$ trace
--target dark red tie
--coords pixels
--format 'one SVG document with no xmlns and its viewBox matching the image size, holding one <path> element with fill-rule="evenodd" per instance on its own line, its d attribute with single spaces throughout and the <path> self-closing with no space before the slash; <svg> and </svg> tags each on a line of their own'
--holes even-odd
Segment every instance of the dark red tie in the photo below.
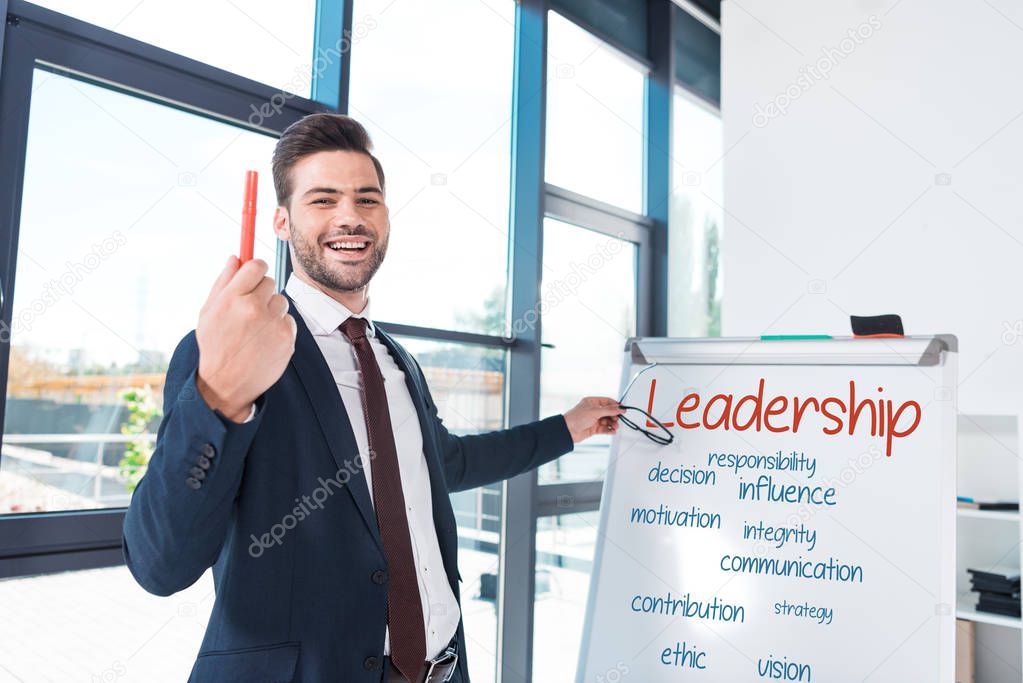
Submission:
<svg viewBox="0 0 1023 683">
<path fill-rule="evenodd" d="M 393 432 L 382 374 L 366 335 L 367 323 L 365 319 L 351 316 L 340 325 L 340 330 L 353 344 L 362 378 L 364 415 L 367 427 L 374 506 L 388 566 L 387 615 L 389 630 L 391 662 L 412 683 L 417 681 L 426 658 L 424 619 Z"/>
</svg>

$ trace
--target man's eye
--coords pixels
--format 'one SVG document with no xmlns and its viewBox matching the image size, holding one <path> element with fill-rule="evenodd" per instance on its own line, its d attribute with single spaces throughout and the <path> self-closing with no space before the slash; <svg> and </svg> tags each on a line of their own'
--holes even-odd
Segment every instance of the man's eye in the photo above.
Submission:
<svg viewBox="0 0 1023 683">
<path fill-rule="evenodd" d="M 312 203 L 316 204 L 321 203 L 330 203 L 331 200 L 324 198 L 320 198 L 322 199 L 317 199 L 312 202 Z"/>
<path fill-rule="evenodd" d="M 360 200 L 362 202 L 367 204 L 374 205 L 378 203 L 377 200 L 365 198 Z"/>
</svg>

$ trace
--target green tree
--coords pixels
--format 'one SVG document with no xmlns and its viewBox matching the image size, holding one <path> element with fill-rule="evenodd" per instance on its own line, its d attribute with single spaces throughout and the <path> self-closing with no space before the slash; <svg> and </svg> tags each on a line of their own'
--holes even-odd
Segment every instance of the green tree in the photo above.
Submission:
<svg viewBox="0 0 1023 683">
<path fill-rule="evenodd" d="M 162 417 L 162 410 L 154 404 L 151 389 L 147 387 L 128 389 L 122 393 L 122 398 L 126 403 L 128 410 L 128 419 L 121 424 L 120 432 L 126 435 L 148 435 L 150 422 Z M 144 475 L 154 449 L 153 442 L 148 439 L 140 438 L 127 442 L 124 455 L 119 463 L 121 477 L 125 480 L 127 490 L 132 493 Z"/>
<path fill-rule="evenodd" d="M 719 245 L 720 232 L 718 224 L 709 214 L 705 220 L 704 228 L 706 236 L 705 242 L 706 248 L 706 263 L 708 263 L 707 282 L 707 336 L 716 337 L 721 335 L 721 307 L 720 292 L 717 291 L 721 256 Z"/>
</svg>

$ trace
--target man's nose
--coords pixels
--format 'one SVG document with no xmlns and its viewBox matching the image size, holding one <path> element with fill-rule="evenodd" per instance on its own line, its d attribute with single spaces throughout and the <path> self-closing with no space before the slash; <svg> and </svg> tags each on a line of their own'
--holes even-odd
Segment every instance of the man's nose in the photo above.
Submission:
<svg viewBox="0 0 1023 683">
<path fill-rule="evenodd" d="M 351 228 L 363 226 L 363 219 L 354 199 L 348 198 L 342 198 L 338 203 L 332 222 L 339 227 L 346 227 Z"/>
</svg>

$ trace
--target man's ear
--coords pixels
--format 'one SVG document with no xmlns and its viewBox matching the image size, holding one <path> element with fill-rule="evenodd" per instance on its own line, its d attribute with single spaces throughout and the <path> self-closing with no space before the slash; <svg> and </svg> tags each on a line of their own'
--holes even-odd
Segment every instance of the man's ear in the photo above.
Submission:
<svg viewBox="0 0 1023 683">
<path fill-rule="evenodd" d="M 290 215 L 286 207 L 278 206 L 275 211 L 273 222 L 273 229 L 278 238 L 284 241 L 290 241 Z"/>
</svg>

